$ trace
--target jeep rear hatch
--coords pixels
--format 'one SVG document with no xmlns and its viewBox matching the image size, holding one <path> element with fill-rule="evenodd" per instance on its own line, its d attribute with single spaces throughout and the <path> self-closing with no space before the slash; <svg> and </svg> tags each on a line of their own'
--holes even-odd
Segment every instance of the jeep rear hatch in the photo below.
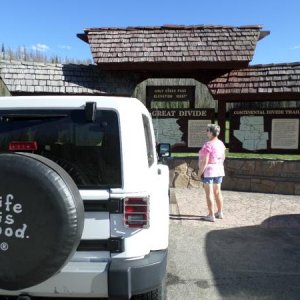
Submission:
<svg viewBox="0 0 300 300">
<path fill-rule="evenodd" d="M 31 152 L 45 157 L 57 163 L 71 176 L 78 187 L 84 203 L 85 211 L 84 230 L 78 250 L 73 258 L 74 262 L 99 261 L 109 259 L 111 252 L 122 251 L 122 244 L 117 240 L 111 239 L 110 228 L 110 208 L 113 203 L 110 199 L 110 188 L 117 188 L 122 186 L 120 149 L 119 124 L 117 112 L 110 110 L 97 110 L 92 121 L 86 118 L 86 113 L 85 109 L 65 110 L 52 110 L 48 109 L 40 110 L 0 110 L 0 152 L 16 151 Z"/>
</svg>

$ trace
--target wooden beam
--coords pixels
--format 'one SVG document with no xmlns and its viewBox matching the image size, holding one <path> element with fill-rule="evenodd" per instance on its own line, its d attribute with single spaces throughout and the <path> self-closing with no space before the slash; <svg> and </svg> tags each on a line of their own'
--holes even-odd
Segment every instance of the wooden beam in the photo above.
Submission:
<svg viewBox="0 0 300 300">
<path fill-rule="evenodd" d="M 222 100 L 218 100 L 218 125 L 220 126 L 221 130 L 219 137 L 224 143 L 225 145 L 225 139 L 226 121 L 226 101 Z"/>
<path fill-rule="evenodd" d="M 200 71 L 206 69 L 212 69 L 228 71 L 235 69 L 239 69 L 248 67 L 249 61 L 241 61 L 207 62 L 208 61 L 202 62 L 137 62 L 115 63 L 112 62 L 108 63 L 104 63 L 95 61 L 98 67 L 103 70 L 128 71 L 155 71 L 168 73 L 167 76 L 171 77 L 173 71 L 179 72 L 182 74 L 191 72 L 192 71 Z"/>
<path fill-rule="evenodd" d="M 271 93 L 260 93 L 236 94 L 231 93 L 225 94 L 219 94 L 211 92 L 215 99 L 216 98 L 222 101 L 231 102 L 245 102 L 276 101 L 299 101 L 300 99 L 300 93 L 294 92 L 283 92 L 279 93 L 275 92 Z"/>
</svg>

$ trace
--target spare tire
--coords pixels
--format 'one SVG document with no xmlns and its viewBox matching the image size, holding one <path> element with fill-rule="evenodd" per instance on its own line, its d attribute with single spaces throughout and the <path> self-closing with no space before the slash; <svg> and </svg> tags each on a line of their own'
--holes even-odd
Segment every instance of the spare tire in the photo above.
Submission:
<svg viewBox="0 0 300 300">
<path fill-rule="evenodd" d="M 21 153 L 1 153 L 0 158 L 0 289 L 13 290 L 18 290 L 30 287 L 45 281 L 59 271 L 68 261 L 72 257 L 78 246 L 82 235 L 84 220 L 84 210 L 82 200 L 76 185 L 69 175 L 59 166 L 52 161 L 38 155 Z"/>
</svg>

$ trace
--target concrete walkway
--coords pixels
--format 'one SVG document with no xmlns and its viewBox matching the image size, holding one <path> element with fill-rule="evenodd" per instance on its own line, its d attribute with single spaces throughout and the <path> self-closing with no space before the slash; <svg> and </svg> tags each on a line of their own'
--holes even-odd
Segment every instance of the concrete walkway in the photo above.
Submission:
<svg viewBox="0 0 300 300">
<path fill-rule="evenodd" d="M 180 223 L 188 221 L 191 226 L 210 226 L 226 228 L 234 227 L 259 225 L 265 227 L 287 227 L 300 228 L 299 217 L 294 217 L 290 215 L 300 214 L 300 196 L 281 195 L 275 194 L 249 193 L 241 192 L 222 191 L 224 199 L 224 214 L 225 218 L 212 223 L 201 221 L 201 217 L 207 215 L 207 210 L 204 190 L 202 188 L 182 189 L 171 189 L 171 198 L 170 211 L 171 219 Z"/>
<path fill-rule="evenodd" d="M 224 210 L 225 218 L 214 223 L 202 221 L 201 217 L 207 214 L 204 191 L 200 189 L 172 189 L 171 194 L 171 201 L 170 208 L 171 212 L 167 286 L 167 297 L 171 300 L 186 300 L 208 299 L 212 300 L 227 299 L 271 299 L 300 299 L 300 196 L 291 196 L 234 192 L 224 191 Z"/>
</svg>

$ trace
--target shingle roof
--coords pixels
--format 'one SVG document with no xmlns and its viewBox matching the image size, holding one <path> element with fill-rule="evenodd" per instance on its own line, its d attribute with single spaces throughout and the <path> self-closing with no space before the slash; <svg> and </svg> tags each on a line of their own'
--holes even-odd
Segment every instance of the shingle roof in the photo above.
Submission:
<svg viewBox="0 0 300 300">
<path fill-rule="evenodd" d="M 233 62 L 249 62 L 253 56 L 257 41 L 267 35 L 270 32 L 262 31 L 259 25 L 238 27 L 222 26 L 174 26 L 170 25 L 159 27 L 139 27 L 117 28 L 94 28 L 86 29 L 84 34 L 79 34 L 78 37 L 88 42 L 90 45 L 95 64 L 103 65 L 108 64 L 115 64 L 130 63 L 189 63 L 206 64 L 215 63 L 219 64 Z"/>
<path fill-rule="evenodd" d="M 19 94 L 110 94 L 117 94 L 128 95 L 129 91 L 134 91 L 135 87 L 139 80 L 134 74 L 108 71 L 103 72 L 94 65 L 56 64 L 48 64 L 27 62 L 11 61 L 0 61 L 0 76 L 10 92 L 14 95 Z M 258 65 L 243 69 L 231 71 L 211 81 L 208 86 L 215 99 L 233 99 L 242 101 L 251 96 L 270 95 L 270 101 L 277 95 L 297 94 L 299 99 L 300 91 L 300 62 L 296 63 L 263 65 Z"/>
<path fill-rule="evenodd" d="M 286 94 L 288 93 L 293 94 L 297 93 L 300 94 L 300 62 L 295 63 L 278 64 L 258 65 L 251 66 L 245 69 L 235 70 L 221 76 L 210 82 L 209 87 L 212 93 L 218 98 L 223 97 L 237 95 L 242 99 L 243 95 L 258 94 Z"/>
<path fill-rule="evenodd" d="M 12 94 L 33 93 L 38 94 L 103 94 L 107 93 L 111 94 L 116 93 L 123 94 L 126 87 L 129 85 L 127 81 L 130 76 L 128 73 L 127 78 L 121 74 L 112 74 L 108 72 L 102 72 L 97 66 L 93 65 L 61 64 L 40 63 L 32 62 L 10 61 L 0 61 L 0 76 L 7 87 Z"/>
<path fill-rule="evenodd" d="M 95 73 L 95 66 L 73 65 L 66 66 L 59 64 L 25 62 L 13 61 L 9 62 L 3 60 L 0 64 L 0 74 L 3 80 L 11 92 L 49 93 L 76 94 L 82 94 L 83 93 L 92 94 L 99 91 L 97 84 L 99 80 Z"/>
</svg>

